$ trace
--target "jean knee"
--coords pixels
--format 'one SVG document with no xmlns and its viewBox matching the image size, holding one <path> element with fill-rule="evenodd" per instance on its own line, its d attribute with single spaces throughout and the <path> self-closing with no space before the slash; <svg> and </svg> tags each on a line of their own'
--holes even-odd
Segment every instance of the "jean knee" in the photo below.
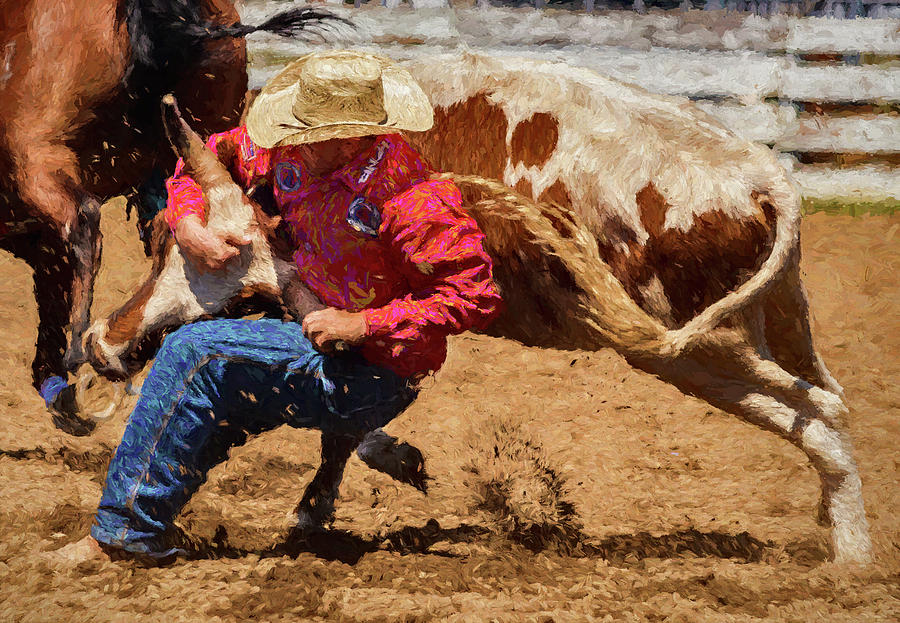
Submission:
<svg viewBox="0 0 900 623">
<path fill-rule="evenodd" d="M 199 355 L 198 345 L 202 343 L 202 332 L 198 325 L 198 323 L 183 326 L 171 333 L 165 336 L 159 350 L 158 357 L 166 355 L 178 355 L 180 359 Z"/>
</svg>

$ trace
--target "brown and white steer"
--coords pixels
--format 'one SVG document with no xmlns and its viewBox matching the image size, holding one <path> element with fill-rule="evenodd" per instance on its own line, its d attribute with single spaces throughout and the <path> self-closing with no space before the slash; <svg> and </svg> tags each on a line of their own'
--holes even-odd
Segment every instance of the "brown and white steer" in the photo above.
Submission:
<svg viewBox="0 0 900 623">
<path fill-rule="evenodd" d="M 831 525 L 833 557 L 839 561 L 869 561 L 871 551 L 859 477 L 843 418 L 848 414 L 840 389 L 812 345 L 807 301 L 799 275 L 799 196 L 771 151 L 738 138 L 683 100 L 657 96 L 568 65 L 464 54 L 416 59 L 405 64 L 430 96 L 437 115 L 434 129 L 407 137 L 438 170 L 453 171 L 467 207 L 482 228 L 507 310 L 486 332 L 533 346 L 590 350 L 612 347 L 634 365 L 734 415 L 780 435 L 803 450 L 820 476 L 822 487 L 821 519 Z M 253 275 L 268 275 L 271 294 L 284 285 L 289 266 L 253 270 L 242 255 L 242 268 L 219 284 L 207 284 L 182 261 L 170 241 L 156 260 L 155 276 L 118 312 L 89 332 L 97 369 L 114 370 L 148 331 L 212 313 L 244 292 L 265 290 Z M 219 201 L 208 187 L 211 228 Z M 252 252 L 263 251 L 263 239 L 252 244 Z M 313 304 L 295 290 L 292 296 L 305 304 Z"/>
</svg>

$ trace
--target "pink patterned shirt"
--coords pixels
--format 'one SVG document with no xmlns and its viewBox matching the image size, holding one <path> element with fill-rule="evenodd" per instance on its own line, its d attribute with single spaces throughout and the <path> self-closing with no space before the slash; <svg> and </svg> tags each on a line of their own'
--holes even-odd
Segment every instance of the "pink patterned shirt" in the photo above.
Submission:
<svg viewBox="0 0 900 623">
<path fill-rule="evenodd" d="M 449 181 L 429 180 L 432 171 L 399 134 L 379 136 L 371 148 L 327 177 L 314 177 L 305 170 L 295 148 L 289 146 L 264 149 L 252 144 L 243 126 L 229 132 L 213 135 L 206 144 L 215 151 L 224 140 L 236 145 L 234 160 L 229 167 L 234 178 L 247 190 L 262 182 L 270 183 L 295 250 L 293 258 L 303 282 L 327 305 L 354 312 L 363 310 L 369 334 L 360 351 L 370 363 L 384 366 L 405 377 L 439 369 L 446 356 L 446 335 L 484 326 L 499 312 L 502 303 L 492 279 L 491 260 L 482 247 L 483 236 L 474 220 L 462 210 L 459 189 Z M 168 199 L 165 217 L 172 230 L 185 214 L 205 215 L 205 204 L 199 185 L 183 174 L 180 160 L 174 176 L 167 181 Z"/>
</svg>

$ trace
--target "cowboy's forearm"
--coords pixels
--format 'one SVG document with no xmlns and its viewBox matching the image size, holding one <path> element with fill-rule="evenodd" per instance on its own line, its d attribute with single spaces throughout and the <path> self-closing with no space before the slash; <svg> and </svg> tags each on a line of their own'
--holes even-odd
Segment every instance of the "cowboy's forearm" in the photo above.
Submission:
<svg viewBox="0 0 900 623">
<path fill-rule="evenodd" d="M 201 223 L 205 222 L 206 205 L 199 185 L 187 176 L 172 177 L 166 181 L 167 197 L 167 204 L 164 215 L 171 232 L 175 233 L 181 221 L 189 216 L 197 219 Z"/>
</svg>

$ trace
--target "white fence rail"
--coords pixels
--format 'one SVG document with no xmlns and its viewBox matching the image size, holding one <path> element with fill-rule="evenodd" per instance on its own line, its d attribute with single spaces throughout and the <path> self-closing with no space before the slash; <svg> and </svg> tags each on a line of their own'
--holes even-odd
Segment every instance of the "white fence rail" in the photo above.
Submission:
<svg viewBox="0 0 900 623">
<path fill-rule="evenodd" d="M 602 14 L 523 8 L 429 8 L 334 5 L 328 8 L 352 20 L 356 30 L 342 30 L 329 38 L 329 45 L 364 49 L 403 59 L 467 47 L 497 56 L 519 56 L 565 61 L 656 92 L 687 97 L 738 133 L 785 153 L 785 162 L 794 167 L 795 178 L 808 197 L 900 201 L 900 69 L 900 19 L 837 20 L 828 18 L 769 17 L 705 11 L 666 11 L 641 15 L 631 11 L 613 11 Z M 301 44 L 265 35 L 251 37 L 251 85 L 258 87 L 289 59 L 320 47 L 314 44 Z M 284 7 L 284 3 L 248 1 L 243 10 L 247 21 L 256 21 Z"/>
<path fill-rule="evenodd" d="M 851 19 L 860 17 L 885 18 L 900 16 L 900 1 L 896 0 L 553 0 L 552 4 L 546 0 L 406 0 L 406 4 L 416 9 L 429 8 L 463 8 L 474 5 L 481 7 L 520 7 L 527 6 L 537 9 L 543 9 L 549 6 L 571 10 L 582 10 L 589 13 L 612 9 L 629 9 L 641 14 L 653 9 L 667 9 L 741 12 L 762 16 L 785 15 L 829 17 L 841 19 Z M 354 0 L 352 4 L 357 8 L 368 5 L 395 8 L 404 4 L 404 0 Z M 347 0 L 319 0 L 325 4 L 339 5 L 348 4 Z"/>
</svg>

